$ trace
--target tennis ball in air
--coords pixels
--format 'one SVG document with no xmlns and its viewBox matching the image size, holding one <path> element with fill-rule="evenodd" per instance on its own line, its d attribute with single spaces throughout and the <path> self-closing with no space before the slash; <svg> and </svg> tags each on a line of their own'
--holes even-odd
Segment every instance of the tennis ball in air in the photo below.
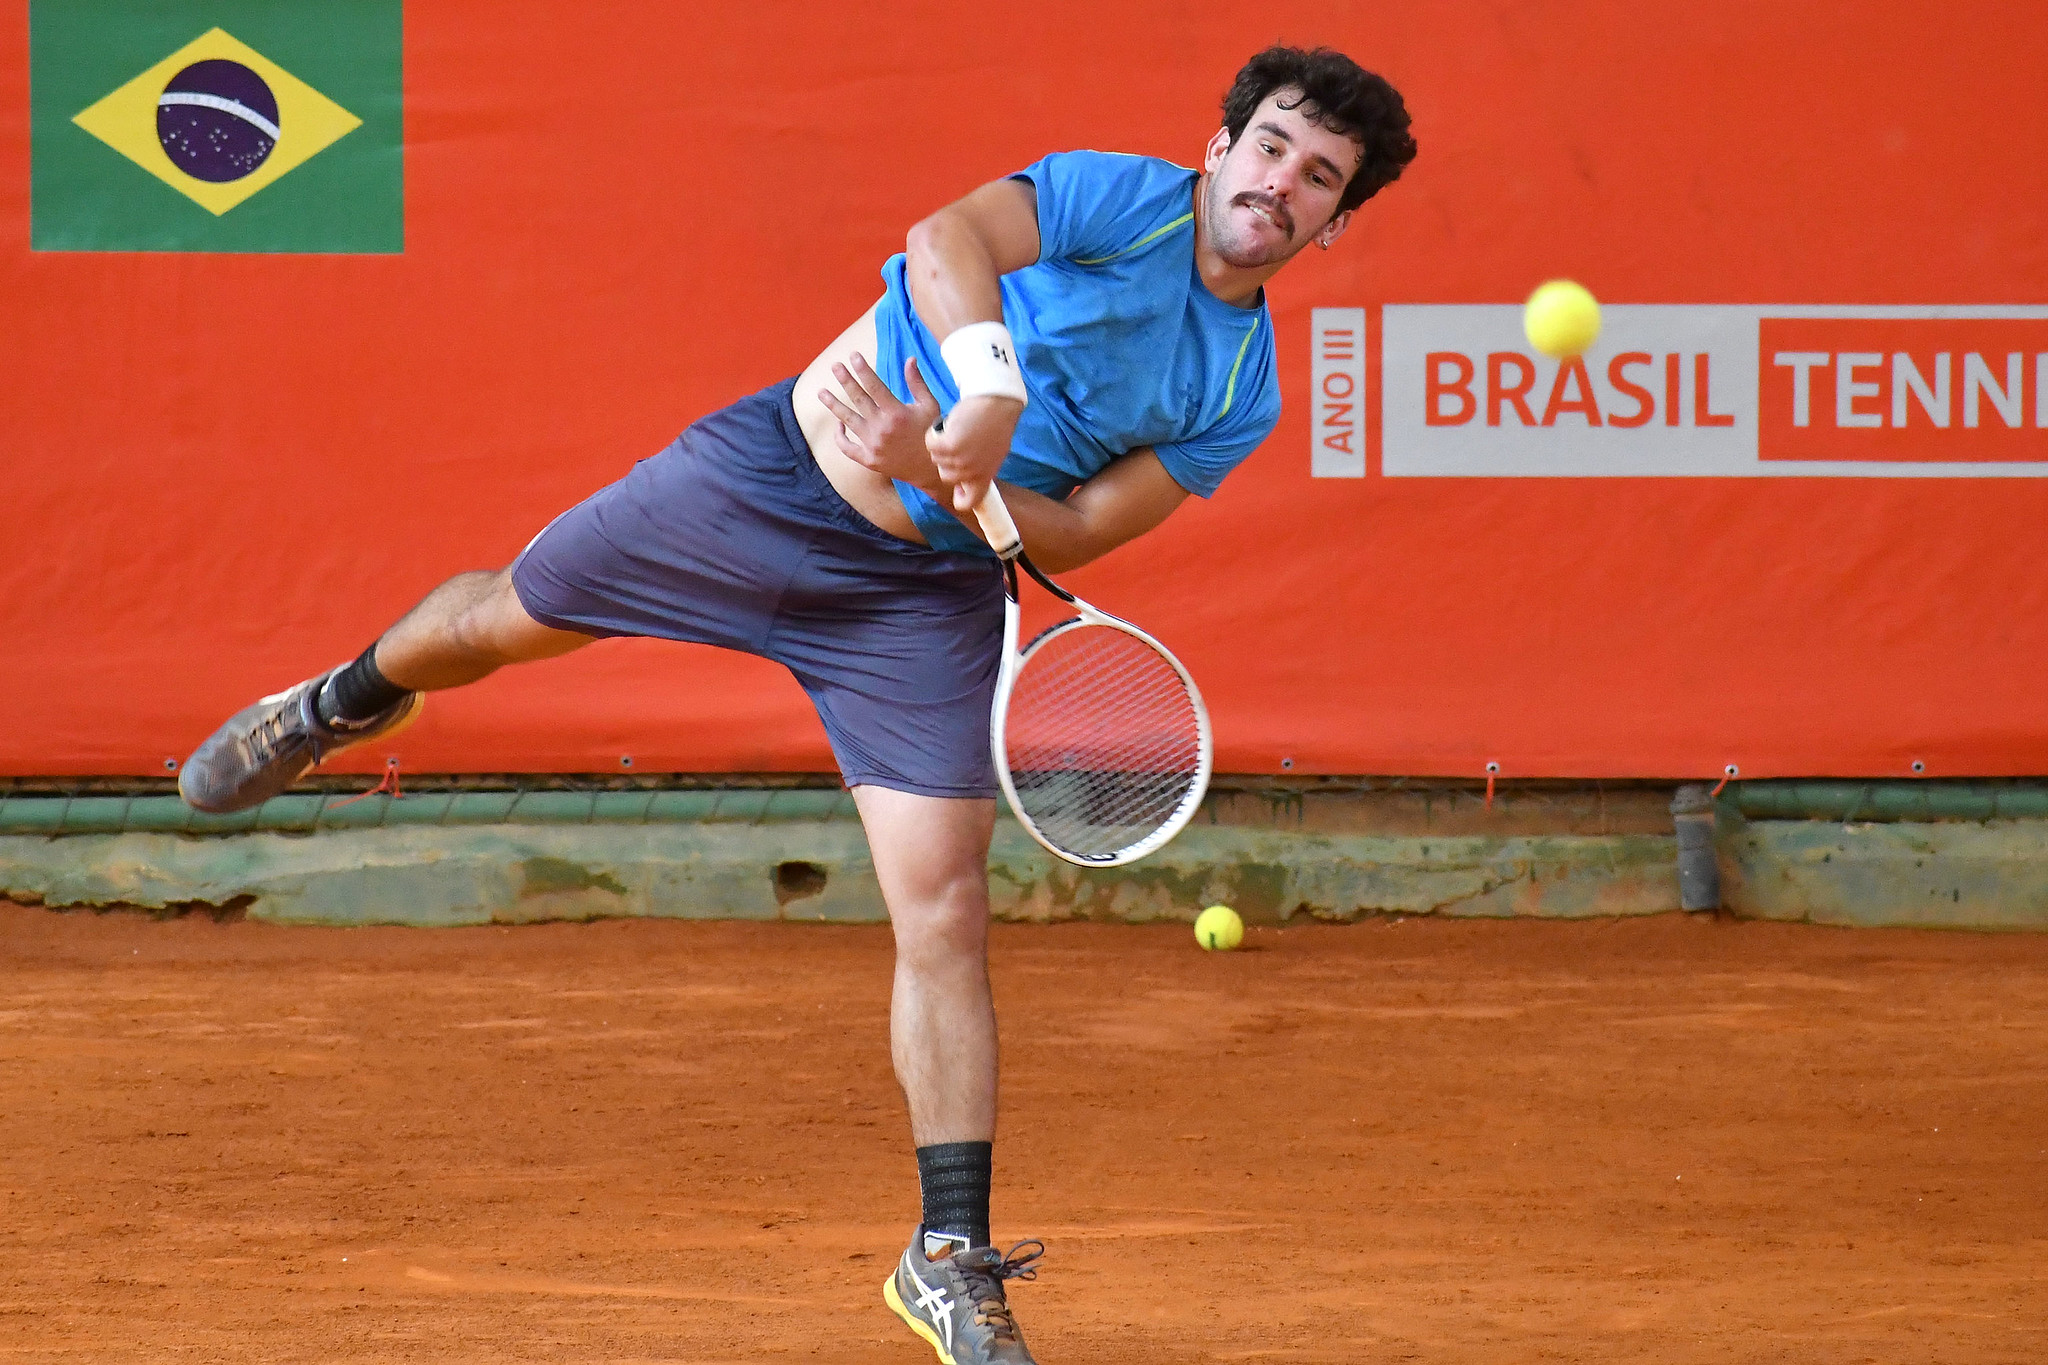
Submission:
<svg viewBox="0 0 2048 1365">
<path fill-rule="evenodd" d="M 1594 297 L 1582 286 L 1570 280 L 1553 280 L 1540 285 L 1530 296 L 1525 306 L 1524 329 L 1529 342 L 1537 351 L 1554 358 L 1572 357 L 1583 353 L 1598 337 L 1601 326 L 1600 309 Z"/>
<path fill-rule="evenodd" d="M 1198 943 L 1206 950 L 1228 951 L 1238 948 L 1243 941 L 1244 926 L 1238 914 L 1230 906 L 1218 904 L 1205 908 L 1197 917 L 1194 928 Z"/>
</svg>

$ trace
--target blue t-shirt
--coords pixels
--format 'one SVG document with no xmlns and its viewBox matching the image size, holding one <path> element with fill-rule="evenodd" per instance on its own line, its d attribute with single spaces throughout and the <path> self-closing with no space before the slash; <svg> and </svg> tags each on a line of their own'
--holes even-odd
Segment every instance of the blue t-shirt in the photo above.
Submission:
<svg viewBox="0 0 2048 1365">
<path fill-rule="evenodd" d="M 1029 396 L 999 478 L 1058 500 L 1133 448 L 1151 446 L 1175 482 L 1204 498 L 1271 433 L 1280 412 L 1273 327 L 1262 293 L 1257 308 L 1239 308 L 1215 298 L 1200 279 L 1194 256 L 1193 172 L 1156 158 L 1088 151 L 1052 154 L 1017 174 L 1035 186 L 1041 253 L 1036 263 L 1001 278 L 1004 320 L 1012 335 Z M 900 253 L 882 269 L 887 291 L 877 311 L 877 371 L 905 402 L 904 359 L 913 356 L 944 411 L 953 408 L 958 393 L 935 338 L 914 312 Z M 988 553 L 980 540 L 921 490 L 896 484 L 907 511 L 933 547 Z"/>
</svg>

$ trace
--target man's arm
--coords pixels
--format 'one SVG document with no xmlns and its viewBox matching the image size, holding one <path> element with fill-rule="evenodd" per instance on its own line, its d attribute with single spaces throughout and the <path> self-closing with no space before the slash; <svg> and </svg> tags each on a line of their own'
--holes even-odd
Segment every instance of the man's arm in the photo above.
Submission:
<svg viewBox="0 0 2048 1365">
<path fill-rule="evenodd" d="M 1068 499 L 1060 502 L 1024 488 L 1002 484 L 1002 494 L 1032 562 L 1050 575 L 1080 567 L 1163 523 L 1188 495 L 1148 447 L 1124 455 L 1078 487 Z M 978 524 L 970 517 L 962 519 L 979 534 Z"/>
<path fill-rule="evenodd" d="M 917 316 L 941 343 L 958 328 L 977 322 L 1002 322 L 1001 275 L 1035 263 L 1040 251 L 1035 188 L 1027 180 L 1007 179 L 986 184 L 914 225 L 907 237 L 905 279 Z M 1007 455 L 1023 404 L 995 394 L 961 398 L 941 430 L 932 434 L 928 443 L 932 459 L 952 489 L 952 504 L 958 512 L 970 513 Z"/>
<path fill-rule="evenodd" d="M 918 316 L 940 341 L 953 330 L 970 322 L 1003 320 L 999 277 L 1037 262 L 1040 250 L 1036 192 L 1030 181 L 1011 178 L 987 183 L 915 224 L 907 236 L 905 280 Z"/>
</svg>

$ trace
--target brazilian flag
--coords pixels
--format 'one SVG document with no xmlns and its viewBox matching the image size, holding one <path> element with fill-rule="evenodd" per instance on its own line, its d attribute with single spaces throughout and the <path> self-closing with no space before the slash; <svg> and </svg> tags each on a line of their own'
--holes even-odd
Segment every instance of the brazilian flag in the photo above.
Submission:
<svg viewBox="0 0 2048 1365">
<path fill-rule="evenodd" d="M 402 0 L 32 0 L 30 8 L 32 153 L 31 244 L 36 250 L 309 253 L 394 253 L 403 251 Z"/>
</svg>

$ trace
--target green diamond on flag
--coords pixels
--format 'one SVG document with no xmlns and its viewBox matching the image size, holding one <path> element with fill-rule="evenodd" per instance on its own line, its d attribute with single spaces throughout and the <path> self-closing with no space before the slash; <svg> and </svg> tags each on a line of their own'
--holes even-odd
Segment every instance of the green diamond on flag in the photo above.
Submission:
<svg viewBox="0 0 2048 1365">
<path fill-rule="evenodd" d="M 403 251 L 402 0 L 327 0 L 323 3 L 223 0 L 35 0 L 30 7 L 32 136 L 31 237 L 36 250 L 387 253 Z"/>
</svg>

